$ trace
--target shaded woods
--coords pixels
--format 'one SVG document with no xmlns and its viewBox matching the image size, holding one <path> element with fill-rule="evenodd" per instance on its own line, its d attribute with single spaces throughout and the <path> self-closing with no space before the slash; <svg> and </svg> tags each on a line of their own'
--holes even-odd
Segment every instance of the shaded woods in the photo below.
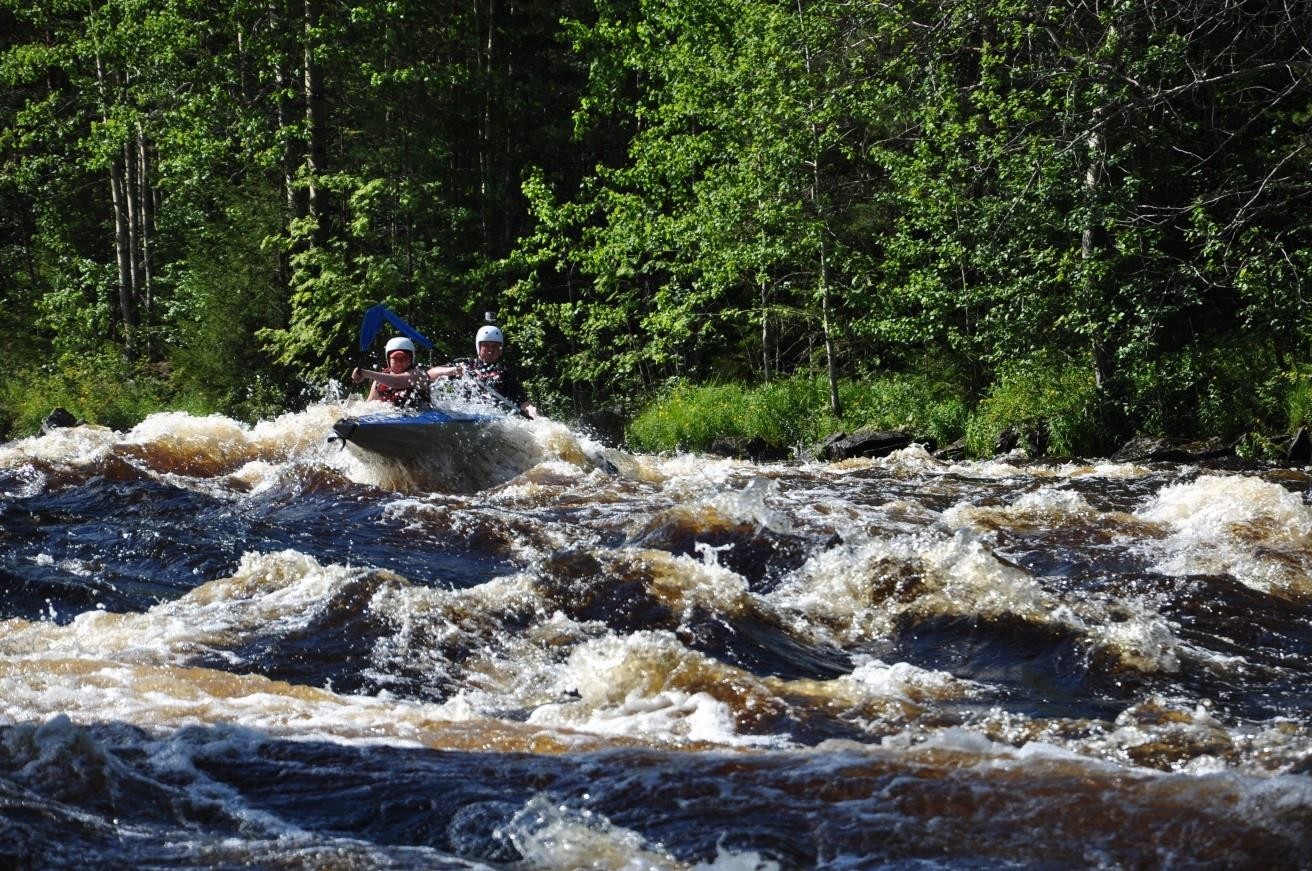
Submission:
<svg viewBox="0 0 1312 871">
<path fill-rule="evenodd" d="M 117 424 L 158 406 L 256 416 L 294 404 L 349 365 L 360 312 L 382 301 L 436 338 L 444 353 L 464 353 L 484 310 L 496 309 L 535 392 L 556 415 L 621 403 L 631 408 L 678 385 L 818 383 L 834 421 L 862 422 L 843 402 L 857 384 L 914 382 L 979 418 L 1050 428 L 1069 450 L 1097 450 L 1133 433 L 1233 437 L 1296 427 L 1308 412 L 1312 327 L 1303 295 L 1312 260 L 1312 7 L 1308 3 L 947 1 L 929 4 L 717 0 L 482 0 L 453 7 L 408 0 L 209 2 L 187 0 L 25 4 L 1 0 L 0 260 L 8 383 L 0 392 L 0 424 L 17 433 L 59 402 L 82 416 Z"/>
</svg>

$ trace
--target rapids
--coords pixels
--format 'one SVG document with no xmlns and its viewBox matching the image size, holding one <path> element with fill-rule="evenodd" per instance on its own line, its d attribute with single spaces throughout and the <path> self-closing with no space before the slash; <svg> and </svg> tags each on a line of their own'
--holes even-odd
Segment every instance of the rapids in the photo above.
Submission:
<svg viewBox="0 0 1312 871">
<path fill-rule="evenodd" d="M 0 445 L 0 866 L 7 868 L 620 869 L 1312 867 L 1312 470 L 1031 462 L 1019 454 L 983 462 L 943 462 L 914 446 L 883 460 L 759 464 L 689 455 L 630 456 L 552 421 L 514 421 L 478 444 L 440 444 L 424 463 L 387 464 L 328 441 L 332 422 L 365 406 L 331 401 L 250 426 L 221 417 L 157 414 L 126 433 L 85 425 Z"/>
</svg>

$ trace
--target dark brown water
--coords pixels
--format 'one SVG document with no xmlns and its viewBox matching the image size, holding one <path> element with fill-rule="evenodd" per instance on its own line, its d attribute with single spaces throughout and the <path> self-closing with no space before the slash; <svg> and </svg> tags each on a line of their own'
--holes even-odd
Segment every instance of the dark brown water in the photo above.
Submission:
<svg viewBox="0 0 1312 871">
<path fill-rule="evenodd" d="M 692 456 L 627 456 L 551 422 L 511 423 L 476 451 L 445 443 L 426 462 L 401 468 L 328 443 L 331 421 L 354 408 L 328 403 L 250 428 L 222 418 L 158 415 L 126 434 L 85 426 L 0 446 L 0 868 L 629 868 L 1312 868 L 1312 512 L 1309 469 L 1224 472 L 1178 466 L 937 462 L 916 447 L 878 462 L 758 465 Z"/>
</svg>

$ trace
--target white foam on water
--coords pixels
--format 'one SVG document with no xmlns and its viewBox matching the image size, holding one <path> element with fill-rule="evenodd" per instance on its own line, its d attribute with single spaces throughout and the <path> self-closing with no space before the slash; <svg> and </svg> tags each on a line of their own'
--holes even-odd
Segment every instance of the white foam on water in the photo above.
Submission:
<svg viewBox="0 0 1312 871">
<path fill-rule="evenodd" d="M 330 690 L 187 665 L 198 654 L 218 655 L 241 665 L 227 650 L 266 632 L 289 632 L 305 624 L 333 594 L 359 577 L 359 570 L 323 565 L 303 554 L 286 551 L 275 554 L 246 554 L 235 576 L 205 583 L 176 600 L 157 605 L 143 613 L 84 612 L 66 626 L 13 619 L 0 623 L 0 717 L 10 722 L 40 721 L 62 713 L 86 722 L 124 722 L 155 730 L 233 721 L 277 735 L 351 741 L 394 741 L 421 745 L 435 724 L 449 721 L 438 706 L 393 700 L 382 696 L 345 696 Z"/>
<path fill-rule="evenodd" d="M 151 414 L 136 425 L 123 437 L 122 442 L 126 444 L 165 446 L 207 455 L 220 454 L 233 445 L 238 445 L 244 449 L 249 443 L 250 428 L 240 422 L 221 415 L 194 416 L 187 412 L 171 411 Z"/>
<path fill-rule="evenodd" d="M 661 631 L 642 631 L 624 637 L 608 636 L 573 647 L 565 667 L 556 675 L 555 695 L 577 694 L 578 701 L 542 705 L 531 713 L 528 723 L 570 728 L 601 735 L 634 737 L 677 744 L 692 742 L 739 746 L 786 746 L 785 736 L 740 735 L 733 705 L 766 705 L 773 698 L 770 689 L 760 679 L 686 648 L 673 634 Z"/>
<path fill-rule="evenodd" d="M 1000 527 L 1010 528 L 1037 527 L 1049 528 L 1066 523 L 1074 523 L 1083 526 L 1100 518 L 1100 514 L 1079 493 L 1054 486 L 1046 486 L 1023 494 L 1009 504 L 980 506 L 969 503 L 958 503 L 943 512 L 938 522 L 949 528 L 968 527 L 982 530 Z"/>
<path fill-rule="evenodd" d="M 394 674 L 428 674 L 435 683 L 451 678 L 459 682 L 457 692 L 438 706 L 446 718 L 459 721 L 508 716 L 558 699 L 555 687 L 564 650 L 605 630 L 574 622 L 558 612 L 545 615 L 532 575 L 515 573 L 467 589 L 449 590 L 393 584 L 380 588 L 370 601 L 370 609 L 391 631 L 377 641 L 371 655 L 370 674 L 384 686 Z M 458 662 L 452 662 L 443 651 L 450 649 L 462 651 Z M 515 632 L 505 632 L 502 627 L 508 623 L 527 624 Z"/>
<path fill-rule="evenodd" d="M 882 457 L 856 457 L 830 462 L 812 462 L 807 464 L 807 468 L 818 474 L 844 476 L 852 473 L 868 471 L 874 469 L 909 475 L 934 474 L 941 473 L 949 468 L 949 464 L 934 457 L 922 444 L 914 443 L 906 447 L 895 450 Z"/>
<path fill-rule="evenodd" d="M 1169 622 L 1144 599 L 1124 598 L 1113 602 L 1096 597 L 1066 602 L 1046 590 L 1026 572 L 996 559 L 986 539 L 969 527 L 962 527 L 946 538 L 941 530 L 889 537 L 851 538 L 846 544 L 815 554 L 776 590 L 763 597 L 794 633 L 822 644 L 852 645 L 877 641 L 895 634 L 904 615 L 920 617 L 935 615 L 989 618 L 1015 617 L 1038 626 L 1053 626 L 1086 637 L 1092 644 L 1110 651 L 1126 665 L 1148 672 L 1174 672 L 1179 668 L 1181 647 Z M 1082 500 L 1038 496 L 1035 503 L 1044 511 L 1083 510 Z M 970 520 L 973 509 L 961 509 L 955 519 Z"/>
<path fill-rule="evenodd" d="M 619 451 L 609 449 L 588 435 L 570 429 L 562 423 L 545 418 L 538 418 L 529 423 L 529 428 L 538 442 L 544 456 L 554 458 L 586 472 L 598 472 L 624 475 L 635 468 L 633 458 Z"/>
<path fill-rule="evenodd" d="M 769 502 L 778 496 L 778 482 L 763 476 L 754 476 L 741 490 L 721 489 L 702 498 L 701 504 L 714 509 L 733 522 L 750 525 L 759 530 L 766 529 L 778 534 L 788 534 L 792 532 L 792 525 L 786 514 L 771 507 Z"/>
<path fill-rule="evenodd" d="M 837 678 L 834 682 L 850 687 L 863 694 L 869 694 L 881 699 L 896 699 L 919 702 L 928 698 L 937 699 L 966 698 L 983 688 L 974 682 L 961 680 L 945 672 L 924 669 L 906 662 L 889 664 L 867 656 L 858 656 L 853 658 L 857 665 L 850 674 Z"/>
<path fill-rule="evenodd" d="M 1090 519 L 1098 514 L 1078 492 L 1050 487 L 1043 487 L 1037 490 L 1023 494 L 1010 505 L 1012 510 L 1025 517 L 1061 520 L 1069 518 Z"/>
<path fill-rule="evenodd" d="M 620 453 L 606 451 L 599 444 L 555 421 L 506 418 L 476 427 L 452 429 L 430 454 L 404 461 L 394 460 L 333 441 L 332 425 L 343 417 L 395 412 L 391 405 L 354 398 L 339 402 L 320 403 L 250 425 L 218 414 L 199 416 L 180 411 L 151 414 L 126 433 L 88 425 L 59 429 L 45 435 L 0 445 L 0 467 L 19 466 L 37 460 L 76 467 L 91 464 L 115 453 L 171 484 L 223 494 L 206 485 L 204 479 L 222 475 L 241 483 L 244 489 L 259 491 L 278 485 L 292 464 L 303 463 L 327 468 L 356 483 L 391 490 L 414 492 L 451 489 L 471 492 L 504 483 L 543 462 L 558 461 L 587 472 L 617 472 Z"/>
<path fill-rule="evenodd" d="M 914 443 L 906 447 L 897 450 L 880 459 L 878 464 L 881 468 L 898 473 L 911 475 L 929 472 L 939 472 L 946 468 L 947 464 L 934 458 L 924 444 Z"/>
<path fill-rule="evenodd" d="M 1122 599 L 1116 610 L 1116 620 L 1089 625 L 1089 637 L 1100 645 L 1114 652 L 1123 664 L 1145 672 L 1176 673 L 1180 668 L 1182 655 L 1189 649 L 1180 643 L 1175 633 L 1177 627 L 1141 599 Z"/>
<path fill-rule="evenodd" d="M 1144 520 L 1161 525 L 1168 533 L 1162 541 L 1148 545 L 1159 557 L 1154 569 L 1168 575 L 1207 574 L 1228 574 L 1256 590 L 1303 598 L 1312 596 L 1312 506 L 1305 505 L 1301 497 L 1279 485 L 1252 476 L 1206 476 L 1192 482 L 1164 487 L 1151 502 L 1135 513 Z"/>
<path fill-rule="evenodd" d="M 359 575 L 358 570 L 322 565 L 307 555 L 291 550 L 270 554 L 245 553 L 234 576 L 201 584 L 179 598 L 155 606 L 142 613 L 83 612 L 64 628 L 34 623 L 16 625 L 0 642 L 0 653 L 44 659 L 89 653 L 132 663 L 178 663 L 213 646 L 226 646 L 250 633 L 304 625 L 333 592 Z"/>
<path fill-rule="evenodd" d="M 68 465 L 88 465 L 104 459 L 121 436 L 107 427 L 92 425 L 81 426 L 54 429 L 44 434 L 15 440 L 0 445 L 0 468 L 16 468 L 35 460 Z"/>
<path fill-rule="evenodd" d="M 791 627 L 792 634 L 812 638 L 821 643 L 841 646 L 889 637 L 894 630 L 899 607 L 885 598 L 882 590 L 905 569 L 913 573 L 919 564 L 921 551 L 932 546 L 933 539 L 921 535 L 863 540 L 849 539 L 849 544 L 824 550 L 809 557 L 805 564 L 763 598 Z"/>
<path fill-rule="evenodd" d="M 541 794 L 533 798 L 507 823 L 498 830 L 498 836 L 510 841 L 522 857 L 524 865 L 536 869 L 570 871 L 582 868 L 610 869 L 614 871 L 778 871 L 777 863 L 764 859 L 754 851 L 737 852 L 717 846 L 717 856 L 708 862 L 692 864 L 676 859 L 660 843 L 652 844 L 634 831 L 617 825 L 596 811 L 553 800 L 549 795 Z"/>
<path fill-rule="evenodd" d="M 770 598 L 776 606 L 805 610 L 826 624 L 846 624 L 849 640 L 890 633 L 890 621 L 905 609 L 942 614 L 989 617 L 1010 614 L 1045 623 L 1058 605 L 1026 573 L 998 561 L 982 540 L 970 530 L 961 529 L 949 538 L 931 534 L 877 538 L 826 551 L 809 560 L 790 583 L 781 586 Z M 881 587 L 904 571 L 920 579 L 919 593 L 911 602 L 880 598 Z"/>
<path fill-rule="evenodd" d="M 676 502 L 694 502 L 723 492 L 733 487 L 731 482 L 747 473 L 754 473 L 756 466 L 747 461 L 680 453 L 668 456 L 646 456 L 639 458 L 649 464 L 650 480 L 660 486 L 662 493 Z"/>
<path fill-rule="evenodd" d="M 1097 462 L 1089 466 L 1078 466 L 1071 469 L 1068 473 L 1070 477 L 1079 477 L 1090 476 L 1111 479 L 1139 479 L 1152 474 L 1151 469 L 1132 463 Z"/>
<path fill-rule="evenodd" d="M 1056 476 L 1056 472 L 1048 467 L 1024 465 L 1029 458 L 1022 452 L 1014 452 L 1005 456 L 983 460 L 960 462 L 949 467 L 948 471 L 964 477 L 991 480 L 1005 480 L 1020 477 L 1037 477 Z"/>
<path fill-rule="evenodd" d="M 889 731 L 916 722 L 941 705 L 973 698 L 985 691 L 984 685 L 958 679 L 948 673 L 925 669 L 903 662 L 890 664 L 864 655 L 856 655 L 854 671 L 828 680 L 767 678 L 765 682 L 775 693 L 780 705 L 802 705 L 809 709 L 823 710 L 874 736 L 886 736 Z M 852 746 L 864 746 L 852 740 Z"/>
<path fill-rule="evenodd" d="M 703 544 L 697 556 L 675 555 L 663 550 L 651 550 L 635 551 L 649 575 L 648 591 L 659 599 L 685 622 L 697 611 L 728 615 L 741 613 L 751 602 L 746 579 L 735 572 L 720 565 L 715 550 Z"/>
</svg>

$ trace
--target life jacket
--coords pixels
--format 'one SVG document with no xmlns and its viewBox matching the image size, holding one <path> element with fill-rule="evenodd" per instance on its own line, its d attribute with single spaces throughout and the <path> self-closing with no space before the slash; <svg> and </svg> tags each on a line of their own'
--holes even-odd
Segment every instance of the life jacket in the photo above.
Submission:
<svg viewBox="0 0 1312 871">
<path fill-rule="evenodd" d="M 509 370 L 503 361 L 499 360 L 494 363 L 486 363 L 478 358 L 466 358 L 454 361 L 463 366 L 467 376 L 491 389 L 501 396 L 517 405 L 527 401 L 527 395 L 519 381 Z"/>
<path fill-rule="evenodd" d="M 396 388 L 385 385 L 379 382 L 375 384 L 375 392 L 377 399 L 405 408 L 425 408 L 431 406 L 426 377 L 423 382 L 402 388 Z M 413 364 L 403 373 L 395 373 L 402 374 L 414 372 L 417 367 Z"/>
</svg>

